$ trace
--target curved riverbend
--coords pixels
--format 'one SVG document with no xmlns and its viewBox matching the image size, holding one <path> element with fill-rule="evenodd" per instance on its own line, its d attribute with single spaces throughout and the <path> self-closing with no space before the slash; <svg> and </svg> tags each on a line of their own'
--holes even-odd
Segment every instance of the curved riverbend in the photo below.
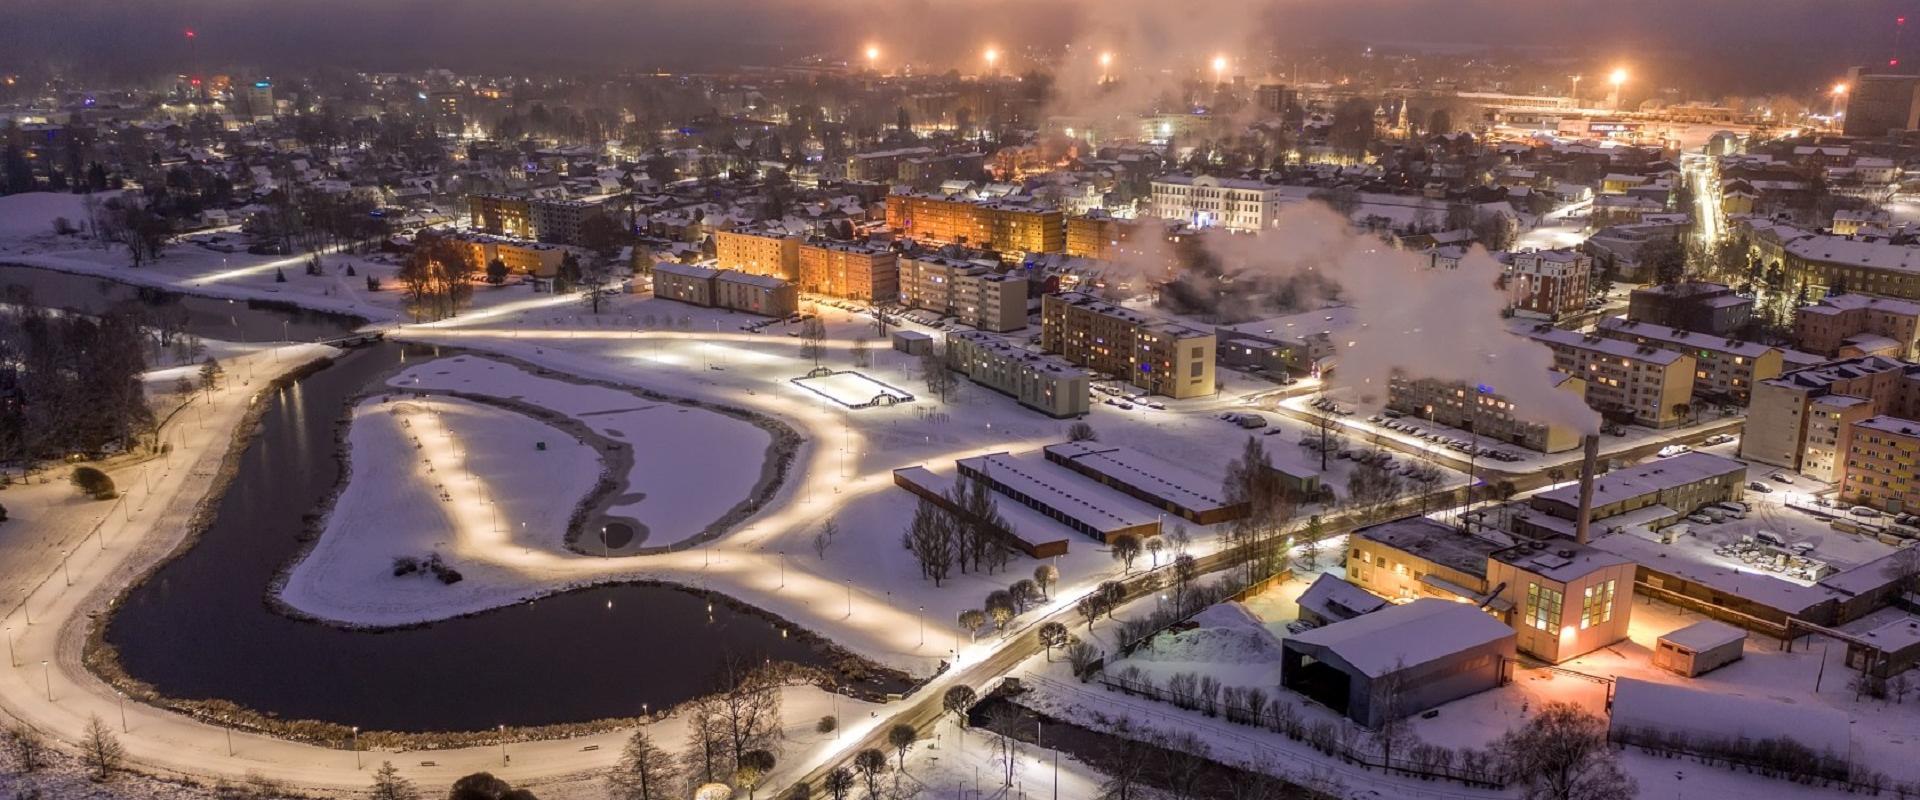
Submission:
<svg viewBox="0 0 1920 800">
<path fill-rule="evenodd" d="M 829 644 L 752 608 L 660 583 L 624 583 L 569 590 L 517 605 L 416 627 L 379 631 L 351 630 L 287 616 L 265 599 L 276 574 L 300 552 L 321 510 L 345 477 L 336 444 L 353 400 L 407 360 L 429 356 L 433 348 L 383 343 L 353 351 L 292 381 L 266 401 L 221 495 L 209 503 L 206 527 L 125 593 L 99 627 L 97 640 L 112 649 L 94 654 L 176 707 L 226 705 L 280 720 L 311 720 L 399 732 L 485 731 L 502 724 L 523 728 L 638 716 L 642 708 L 658 711 L 712 690 L 712 677 L 729 657 L 832 668 L 848 659 Z M 45 304 L 80 311 L 104 311 L 86 292 L 106 298 L 134 289 L 95 278 L 0 266 L 0 284 L 25 282 Z M 221 324 L 257 340 L 280 324 L 279 310 L 171 294 L 163 298 L 194 309 L 190 332 L 221 338 Z M 351 318 L 297 311 L 301 336 L 339 335 L 360 324 Z M 876 691 L 898 690 L 902 677 L 854 667 L 865 679 L 844 682 Z M 218 312 L 228 304 L 236 307 L 224 320 Z"/>
</svg>

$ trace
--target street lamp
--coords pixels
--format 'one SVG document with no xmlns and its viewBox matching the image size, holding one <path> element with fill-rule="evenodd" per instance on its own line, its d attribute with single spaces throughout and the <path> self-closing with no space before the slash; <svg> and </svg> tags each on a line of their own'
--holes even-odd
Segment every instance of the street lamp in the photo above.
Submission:
<svg viewBox="0 0 1920 800">
<path fill-rule="evenodd" d="M 878 46 L 870 44 L 865 49 L 865 55 L 869 69 L 874 69 L 880 56 L 881 52 Z"/>
<path fill-rule="evenodd" d="M 43 678 L 45 685 L 46 696 L 49 702 L 53 702 L 50 680 L 50 669 L 48 665 L 48 661 L 43 659 L 41 663 L 43 667 Z"/>
<path fill-rule="evenodd" d="M 356 766 L 357 771 L 362 769 L 362 758 L 357 739 L 359 730 L 358 726 L 352 726 L 352 748 L 355 754 Z"/>
<path fill-rule="evenodd" d="M 990 46 L 985 50 L 983 55 L 988 68 L 989 74 L 994 74 L 996 66 L 1000 56 L 999 51 L 994 47 Z"/>
<path fill-rule="evenodd" d="M 500 742 L 502 758 L 502 767 L 506 766 L 509 762 L 509 757 L 507 754 L 507 744 L 505 730 L 505 724 L 499 725 Z"/>
<path fill-rule="evenodd" d="M 125 702 L 125 695 L 123 691 L 116 690 L 116 694 L 118 699 L 120 715 L 122 723 L 123 733 L 127 733 L 129 729 L 126 715 Z"/>
<path fill-rule="evenodd" d="M 1228 59 L 1223 55 L 1217 55 L 1212 60 L 1212 68 L 1215 75 L 1216 82 L 1224 82 L 1224 76 L 1229 64 Z"/>
</svg>

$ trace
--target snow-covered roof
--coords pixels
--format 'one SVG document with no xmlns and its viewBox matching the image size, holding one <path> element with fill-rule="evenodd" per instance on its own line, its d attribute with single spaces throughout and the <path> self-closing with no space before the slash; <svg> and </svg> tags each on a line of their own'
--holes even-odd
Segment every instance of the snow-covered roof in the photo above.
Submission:
<svg viewBox="0 0 1920 800">
<path fill-rule="evenodd" d="M 1628 532 L 1620 532 L 1597 537 L 1592 543 L 1594 547 L 1616 553 L 1646 568 L 1667 574 L 1795 616 L 1802 616 L 1809 609 L 1840 597 L 1839 593 L 1822 586 L 1804 586 L 1757 572 L 1746 572 L 1707 563 L 1688 557 L 1685 550 L 1661 544 Z"/>
<path fill-rule="evenodd" d="M 1301 608 L 1316 611 L 1321 617 L 1331 620 L 1344 620 L 1379 610 L 1388 605 L 1387 601 L 1353 584 L 1327 573 L 1322 573 L 1297 600 Z"/>
<path fill-rule="evenodd" d="M 1794 703 L 1721 691 L 1711 691 L 1622 677 L 1616 680 L 1611 725 L 1615 731 L 1652 731 L 1689 734 L 1694 737 L 1727 740 L 1745 739 L 1753 741 L 1787 739 L 1841 758 L 1849 757 L 1851 740 L 1849 715 L 1836 709 L 1805 703 Z"/>
<path fill-rule="evenodd" d="M 1647 495 L 1733 473 L 1744 473 L 1746 465 L 1738 461 L 1707 453 L 1695 451 L 1609 472 L 1594 479 L 1594 504 L 1606 505 L 1623 499 Z M 1569 484 L 1537 494 L 1535 500 L 1578 508 L 1579 484 Z M 1541 508 L 1542 504 L 1536 501 L 1535 508 Z"/>
<path fill-rule="evenodd" d="M 1689 331 L 1652 323 L 1632 320 L 1622 316 L 1601 318 L 1598 328 L 1603 331 L 1641 337 L 1651 341 L 1686 349 L 1711 351 L 1750 358 L 1757 358 L 1776 348 L 1766 345 L 1718 335 Z"/>
<path fill-rule="evenodd" d="M 1324 647 L 1367 676 L 1377 678 L 1399 670 L 1425 664 L 1486 644 L 1516 638 L 1513 629 L 1472 605 L 1431 598 L 1421 598 L 1402 605 L 1395 605 L 1367 614 L 1303 632 L 1293 638 L 1299 643 Z"/>
<path fill-rule="evenodd" d="M 1743 642 L 1746 638 L 1746 630 L 1713 620 L 1703 620 L 1659 636 L 1661 640 L 1695 652 L 1702 652 L 1735 642 Z"/>
</svg>

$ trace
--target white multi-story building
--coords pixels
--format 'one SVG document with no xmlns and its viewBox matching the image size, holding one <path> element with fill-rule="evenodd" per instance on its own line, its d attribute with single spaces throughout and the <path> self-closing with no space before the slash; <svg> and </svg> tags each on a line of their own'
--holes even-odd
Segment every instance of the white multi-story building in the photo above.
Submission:
<svg viewBox="0 0 1920 800">
<path fill-rule="evenodd" d="M 1179 220 L 1198 228 L 1219 227 L 1237 231 L 1254 232 L 1270 227 L 1282 206 L 1287 202 L 1283 187 L 1252 180 L 1199 176 L 1173 175 L 1152 180 L 1152 214 L 1163 219 Z"/>
<path fill-rule="evenodd" d="M 1004 332 L 1027 327 L 1028 282 L 1024 276 L 999 271 L 992 261 L 975 261 L 929 254 L 899 258 L 898 263 L 901 302 L 905 305 L 959 317 L 962 323 L 982 330 Z"/>
</svg>

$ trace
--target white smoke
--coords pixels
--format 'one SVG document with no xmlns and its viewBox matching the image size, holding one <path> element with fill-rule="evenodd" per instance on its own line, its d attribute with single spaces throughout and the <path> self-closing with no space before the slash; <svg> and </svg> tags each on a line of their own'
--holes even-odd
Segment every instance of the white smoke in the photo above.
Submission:
<svg viewBox="0 0 1920 800">
<path fill-rule="evenodd" d="M 1577 394 L 1556 388 L 1551 349 L 1509 330 L 1502 317 L 1507 298 L 1497 285 L 1503 266 L 1476 244 L 1455 269 L 1431 268 L 1426 255 L 1398 249 L 1381 240 L 1353 232 L 1347 220 L 1320 203 L 1306 202 L 1290 205 L 1278 215 L 1275 228 L 1257 235 L 1275 253 L 1271 259 L 1251 265 L 1263 269 L 1325 271 L 1356 309 L 1357 325 L 1340 335 L 1335 383 L 1376 404 L 1384 401 L 1390 377 L 1398 370 L 1410 377 L 1462 382 L 1494 392 L 1514 404 L 1514 416 L 1536 422 L 1564 425 L 1584 433 L 1597 432 L 1598 417 Z"/>
</svg>

